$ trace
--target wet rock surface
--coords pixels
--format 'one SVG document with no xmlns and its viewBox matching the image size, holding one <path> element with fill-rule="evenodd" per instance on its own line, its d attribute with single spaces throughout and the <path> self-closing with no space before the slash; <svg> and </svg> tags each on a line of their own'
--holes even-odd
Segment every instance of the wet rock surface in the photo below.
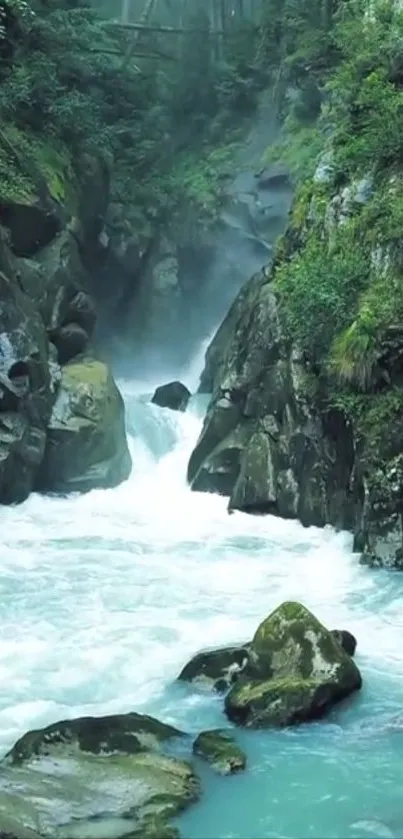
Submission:
<svg viewBox="0 0 403 839">
<path fill-rule="evenodd" d="M 193 746 L 193 753 L 197 756 L 207 761 L 218 774 L 227 775 L 243 770 L 246 766 L 246 757 L 236 742 L 234 737 L 227 731 L 218 729 L 209 731 L 202 732 L 195 740 Z"/>
<path fill-rule="evenodd" d="M 182 681 L 187 681 L 204 690 L 214 690 L 219 693 L 225 693 L 236 680 L 241 672 L 245 669 L 249 659 L 248 645 L 236 647 L 227 647 L 215 650 L 201 652 L 194 656 L 183 669 L 178 678 Z"/>
<path fill-rule="evenodd" d="M 191 394 L 187 387 L 179 381 L 173 381 L 157 388 L 151 400 L 154 404 L 174 410 L 179 411 L 185 411 L 191 398 Z"/>
<path fill-rule="evenodd" d="M 38 731 L 30 732 L 20 739 L 0 764 L 0 819 L 14 819 L 13 831 L 18 839 L 34 839 L 36 835 L 53 839 L 115 839 L 139 837 L 146 839 L 171 839 L 179 834 L 170 824 L 171 819 L 197 799 L 200 793 L 199 781 L 190 764 L 169 754 L 170 744 L 184 738 L 183 733 L 152 718 L 134 713 L 124 715 L 96 718 L 83 718 L 59 722 Z"/>
<path fill-rule="evenodd" d="M 361 688 L 362 681 L 358 668 L 329 631 L 302 604 L 286 602 L 267 617 L 258 628 L 252 641 L 249 665 L 225 698 L 225 709 L 228 717 L 237 723 L 253 727 L 290 725 L 322 717 L 336 703 Z"/>
<path fill-rule="evenodd" d="M 87 491 L 96 487 L 105 488 L 115 486 L 127 478 L 131 469 L 131 459 L 126 440 L 123 400 L 108 367 L 102 362 L 87 357 L 63 366 L 59 389 L 48 427 L 46 448 L 38 480 L 38 488 L 47 492 Z"/>
<path fill-rule="evenodd" d="M 331 633 L 335 639 L 342 647 L 347 654 L 353 657 L 356 651 L 357 645 L 357 641 L 354 635 L 346 630 L 332 630 Z"/>
<path fill-rule="evenodd" d="M 327 523 L 346 526 L 350 508 L 348 504 L 348 484 L 352 468 L 353 448 L 350 430 L 344 426 L 342 417 L 334 416 L 333 423 L 340 426 L 339 437 L 326 435 L 323 417 L 312 399 L 312 388 L 315 384 L 296 348 L 291 345 L 285 334 L 276 293 L 268 275 L 263 270 L 250 280 L 234 303 L 207 352 L 201 390 L 209 388 L 212 394 L 202 431 L 188 464 L 188 479 L 192 488 L 198 491 L 217 492 L 229 497 L 229 508 L 252 513 L 270 513 L 286 518 L 298 518 L 303 524 L 321 526 Z"/>
<path fill-rule="evenodd" d="M 23 501 L 33 488 L 36 474 L 43 457 L 46 441 L 46 429 L 55 398 L 55 385 L 49 364 L 49 347 L 41 318 L 30 300 L 15 282 L 11 281 L 5 274 L 0 273 L 0 296 L 2 303 L 0 318 L 0 503 L 13 503 Z"/>
<path fill-rule="evenodd" d="M 198 687 L 225 691 L 225 711 L 230 720 L 239 725 L 250 727 L 282 727 L 321 718 L 337 703 L 361 688 L 362 682 L 361 675 L 351 656 L 356 652 L 356 638 L 346 630 L 329 630 L 319 622 L 311 612 L 299 603 L 285 602 L 260 624 L 251 642 L 242 646 L 200 653 L 187 664 L 179 678 L 190 682 Z"/>
</svg>

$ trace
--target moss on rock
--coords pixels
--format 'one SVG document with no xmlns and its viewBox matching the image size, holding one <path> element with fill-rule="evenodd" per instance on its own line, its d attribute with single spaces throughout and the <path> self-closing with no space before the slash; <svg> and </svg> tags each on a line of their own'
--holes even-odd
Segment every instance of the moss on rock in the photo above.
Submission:
<svg viewBox="0 0 403 839">
<path fill-rule="evenodd" d="M 193 745 L 193 750 L 194 754 L 202 758 L 211 764 L 212 768 L 220 774 L 225 775 L 231 774 L 244 769 L 246 765 L 246 757 L 237 744 L 234 738 L 228 731 L 220 730 L 203 731 L 196 739 Z"/>
<path fill-rule="evenodd" d="M 334 636 L 301 603 L 285 602 L 260 624 L 251 643 L 249 664 L 227 696 L 225 702 L 226 714 L 235 722 L 249 726 L 272 725 L 288 725 L 322 716 L 331 706 L 360 688 L 362 682 L 359 670 Z"/>
<path fill-rule="evenodd" d="M 148 839 L 173 839 L 177 835 L 169 821 L 198 798 L 200 791 L 199 781 L 189 764 L 163 753 L 166 745 L 174 739 L 183 736 L 181 732 L 152 718 L 134 714 L 64 721 L 25 735 L 0 764 L 0 824 L 4 813 L 15 821 L 17 835 L 25 836 L 24 831 L 37 830 L 42 837 L 66 839 L 103 839 L 112 835 L 118 839 L 130 836 Z"/>
<path fill-rule="evenodd" d="M 131 461 L 126 439 L 123 400 L 107 365 L 91 358 L 82 358 L 63 367 L 59 391 L 49 424 L 47 445 L 39 479 L 39 488 L 45 491 L 63 492 L 74 491 L 86 491 L 93 488 L 116 486 L 130 475 Z"/>
</svg>

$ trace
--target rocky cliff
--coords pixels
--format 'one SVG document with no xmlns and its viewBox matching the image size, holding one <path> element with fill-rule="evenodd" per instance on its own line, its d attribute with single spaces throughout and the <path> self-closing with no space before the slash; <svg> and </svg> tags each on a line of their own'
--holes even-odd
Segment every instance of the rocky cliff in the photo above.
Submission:
<svg viewBox="0 0 403 839">
<path fill-rule="evenodd" d="M 55 491 L 83 490 L 98 486 L 113 486 L 129 476 L 131 461 L 126 442 L 123 403 L 106 365 L 92 358 L 91 342 L 96 320 L 95 304 L 89 291 L 88 257 L 96 248 L 108 195 L 108 175 L 99 158 L 87 159 L 87 174 L 80 184 L 63 170 L 62 161 L 56 158 L 51 166 L 42 168 L 34 155 L 22 156 L 2 138 L 3 158 L 19 154 L 14 167 L 20 174 L 11 188 L 5 179 L 0 179 L 0 200 L 1 216 L 0 241 L 0 503 L 22 502 L 32 490 Z"/>
<path fill-rule="evenodd" d="M 356 549 L 367 562 L 403 567 L 403 509 L 402 268 L 401 136 L 399 126 L 402 104 L 401 43 L 402 17 L 391 3 L 381 4 L 364 26 L 353 2 L 334 32 L 341 56 L 329 83 L 321 120 L 323 149 L 312 176 L 300 185 L 291 210 L 287 231 L 278 244 L 273 264 L 251 279 L 242 290 L 208 350 L 200 388 L 213 394 L 202 432 L 189 464 L 188 476 L 193 489 L 220 492 L 230 497 L 229 508 L 301 519 L 305 525 L 333 525 L 354 531 Z"/>
</svg>

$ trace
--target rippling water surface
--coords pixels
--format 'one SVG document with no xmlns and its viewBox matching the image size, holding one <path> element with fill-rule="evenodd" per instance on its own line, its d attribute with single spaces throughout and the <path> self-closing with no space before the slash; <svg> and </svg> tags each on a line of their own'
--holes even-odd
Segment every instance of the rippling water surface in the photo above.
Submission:
<svg viewBox="0 0 403 839">
<path fill-rule="evenodd" d="M 403 837 L 403 576 L 362 569 L 351 551 L 351 537 L 268 517 L 227 516 L 225 499 L 188 492 L 185 481 L 187 459 L 201 427 L 200 405 L 182 416 L 157 408 L 138 396 L 138 387 L 124 385 L 134 466 L 131 478 L 119 488 L 66 499 L 31 497 L 23 506 L 1 510 L 0 601 L 0 746 L 2 753 L 25 731 L 68 716 L 137 710 L 149 712 L 190 731 L 226 724 L 220 699 L 200 695 L 172 682 L 187 659 L 201 648 L 249 639 L 260 620 L 284 599 L 300 599 L 330 627 L 349 628 L 359 640 L 357 659 L 366 684 L 361 696 L 337 709 L 326 722 L 279 733 L 239 732 L 239 739 L 248 754 L 248 771 L 240 776 L 222 779 L 204 771 L 206 797 L 180 820 L 185 839 L 299 839 L 303 837 Z M 402 728 L 389 722 L 402 711 Z"/>
</svg>

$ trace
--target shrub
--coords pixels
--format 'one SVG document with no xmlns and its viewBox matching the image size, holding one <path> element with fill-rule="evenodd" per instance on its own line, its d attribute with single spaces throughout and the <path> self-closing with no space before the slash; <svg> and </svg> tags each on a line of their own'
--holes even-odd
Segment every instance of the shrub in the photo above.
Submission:
<svg viewBox="0 0 403 839">
<path fill-rule="evenodd" d="M 326 364 L 327 354 L 336 335 L 348 324 L 355 309 L 359 290 L 363 288 L 368 280 L 369 270 L 369 261 L 365 255 L 355 244 L 346 231 L 342 229 L 337 242 L 331 249 L 315 234 L 311 233 L 303 250 L 287 262 L 280 265 L 276 272 L 275 281 L 281 296 L 282 304 L 290 333 L 305 351 L 312 362 L 322 365 Z"/>
</svg>

